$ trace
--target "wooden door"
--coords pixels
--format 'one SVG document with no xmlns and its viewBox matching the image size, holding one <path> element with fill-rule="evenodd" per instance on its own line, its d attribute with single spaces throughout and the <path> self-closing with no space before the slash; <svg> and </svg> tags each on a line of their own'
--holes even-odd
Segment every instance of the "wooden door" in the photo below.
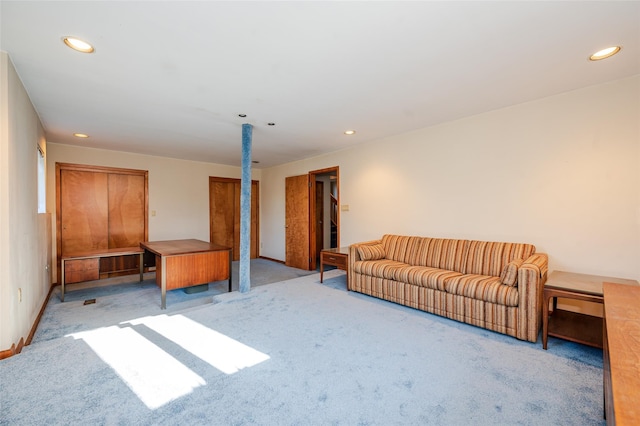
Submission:
<svg viewBox="0 0 640 426">
<path fill-rule="evenodd" d="M 240 260 L 240 205 L 241 183 L 240 179 L 209 177 L 210 219 L 210 242 L 232 248 L 233 260 Z M 251 190 L 251 229 L 250 258 L 257 258 L 259 254 L 259 187 L 257 181 L 252 181 Z"/>
<path fill-rule="evenodd" d="M 309 270 L 311 261 L 310 256 L 310 196 L 309 198 L 310 184 L 309 175 L 287 177 L 285 181 L 285 245 L 285 265 L 305 270 Z"/>
<path fill-rule="evenodd" d="M 144 231 L 145 227 L 145 177 L 140 175 L 133 175 L 109 173 L 108 178 L 108 198 L 109 214 L 108 218 L 109 236 L 109 248 L 118 248 L 137 247 L 141 241 L 145 241 Z"/>
<path fill-rule="evenodd" d="M 216 244 L 228 247 L 233 247 L 232 253 L 234 261 L 239 259 L 239 247 L 236 247 L 236 231 L 235 226 L 236 209 L 235 186 L 234 182 L 222 181 L 210 181 L 210 242 Z"/>
<path fill-rule="evenodd" d="M 59 257 L 68 253 L 105 249 L 109 248 L 109 237 L 108 216 L 109 212 L 108 181 L 108 175 L 104 173 L 95 173 L 90 171 L 72 170 L 60 170 L 60 182 L 59 199 L 60 205 L 58 216 L 60 223 L 58 238 L 60 242 L 58 253 Z"/>
</svg>

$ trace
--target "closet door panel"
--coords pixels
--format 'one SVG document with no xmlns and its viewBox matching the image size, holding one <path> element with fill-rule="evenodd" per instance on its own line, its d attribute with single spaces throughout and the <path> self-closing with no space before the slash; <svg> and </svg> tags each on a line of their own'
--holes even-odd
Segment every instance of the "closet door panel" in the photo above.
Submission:
<svg viewBox="0 0 640 426">
<path fill-rule="evenodd" d="M 108 182 L 106 174 L 85 171 L 67 170 L 62 170 L 60 175 L 61 183 L 60 187 L 61 231 L 61 255 L 91 250 L 107 249 L 109 245 L 108 236 L 109 229 L 108 222 L 109 207 L 108 202 Z"/>
<path fill-rule="evenodd" d="M 210 242 L 225 246 L 232 247 L 233 260 L 240 260 L 240 208 L 241 180 L 231 178 L 209 177 L 210 213 Z M 251 229 L 250 258 L 257 258 L 259 254 L 259 186 L 257 181 L 252 181 L 251 198 Z"/>
<path fill-rule="evenodd" d="M 108 221 L 109 225 L 109 248 L 137 247 L 141 241 L 145 241 L 145 217 L 146 213 L 145 190 L 145 177 L 140 175 L 120 174 L 108 174 L 109 195 L 108 199 L 109 213 Z"/>
</svg>

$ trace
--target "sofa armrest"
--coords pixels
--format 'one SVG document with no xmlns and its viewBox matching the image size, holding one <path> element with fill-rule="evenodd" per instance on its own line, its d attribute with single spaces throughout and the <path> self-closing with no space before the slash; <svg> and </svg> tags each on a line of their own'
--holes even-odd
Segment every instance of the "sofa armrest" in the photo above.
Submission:
<svg viewBox="0 0 640 426">
<path fill-rule="evenodd" d="M 382 240 L 375 240 L 358 243 L 355 243 L 349 246 L 349 252 L 348 269 L 347 273 L 349 278 L 348 279 L 348 289 L 351 290 L 352 281 L 351 278 L 353 275 L 353 266 L 356 262 L 361 260 L 358 250 L 358 247 L 364 245 L 372 245 L 379 244 L 383 241 Z"/>
<path fill-rule="evenodd" d="M 532 342 L 537 342 L 538 335 L 540 329 L 543 298 L 543 289 L 547 278 L 548 266 L 548 256 L 544 253 L 535 253 L 527 259 L 518 270 L 519 313 L 518 314 L 518 338 Z"/>
</svg>

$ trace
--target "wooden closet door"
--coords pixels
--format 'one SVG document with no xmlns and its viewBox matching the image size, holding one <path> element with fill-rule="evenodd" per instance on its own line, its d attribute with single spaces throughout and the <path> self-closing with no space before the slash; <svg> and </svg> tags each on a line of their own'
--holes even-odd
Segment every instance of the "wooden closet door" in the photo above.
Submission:
<svg viewBox="0 0 640 426">
<path fill-rule="evenodd" d="M 210 242 L 229 247 L 233 247 L 233 260 L 239 260 L 239 248 L 235 244 L 236 226 L 235 211 L 236 199 L 234 182 L 210 180 Z"/>
<path fill-rule="evenodd" d="M 60 255 L 76 252 L 109 248 L 109 232 L 108 217 L 109 213 L 108 184 L 107 174 L 86 171 L 66 170 L 60 170 L 60 189 L 61 251 Z"/>
<path fill-rule="evenodd" d="M 285 190 L 286 194 L 285 207 L 285 265 L 309 271 L 311 262 L 310 253 L 310 205 L 309 188 L 310 184 L 309 175 L 301 175 L 299 176 L 286 177 L 285 182 Z"/>
<path fill-rule="evenodd" d="M 232 248 L 232 260 L 240 260 L 240 205 L 241 183 L 240 179 L 209 177 L 210 219 L 210 242 Z M 257 258 L 259 254 L 259 186 L 257 181 L 252 181 L 251 192 L 251 227 L 250 258 Z"/>
<path fill-rule="evenodd" d="M 108 174 L 109 195 L 108 199 L 109 213 L 108 217 L 109 235 L 109 248 L 116 248 L 137 247 L 141 241 L 145 241 L 144 231 L 145 227 L 145 177 L 138 175 L 116 174 Z"/>
</svg>

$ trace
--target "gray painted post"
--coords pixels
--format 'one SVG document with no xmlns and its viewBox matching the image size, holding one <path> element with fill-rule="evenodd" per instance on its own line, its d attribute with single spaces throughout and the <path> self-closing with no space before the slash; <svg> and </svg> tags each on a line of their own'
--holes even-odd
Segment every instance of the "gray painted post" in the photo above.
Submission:
<svg viewBox="0 0 640 426">
<path fill-rule="evenodd" d="M 251 162 L 252 140 L 252 124 L 242 124 L 242 170 L 241 185 L 240 208 L 241 213 L 240 222 L 240 253 L 239 276 L 239 289 L 242 294 L 250 291 L 250 270 L 251 214 Z"/>
</svg>

